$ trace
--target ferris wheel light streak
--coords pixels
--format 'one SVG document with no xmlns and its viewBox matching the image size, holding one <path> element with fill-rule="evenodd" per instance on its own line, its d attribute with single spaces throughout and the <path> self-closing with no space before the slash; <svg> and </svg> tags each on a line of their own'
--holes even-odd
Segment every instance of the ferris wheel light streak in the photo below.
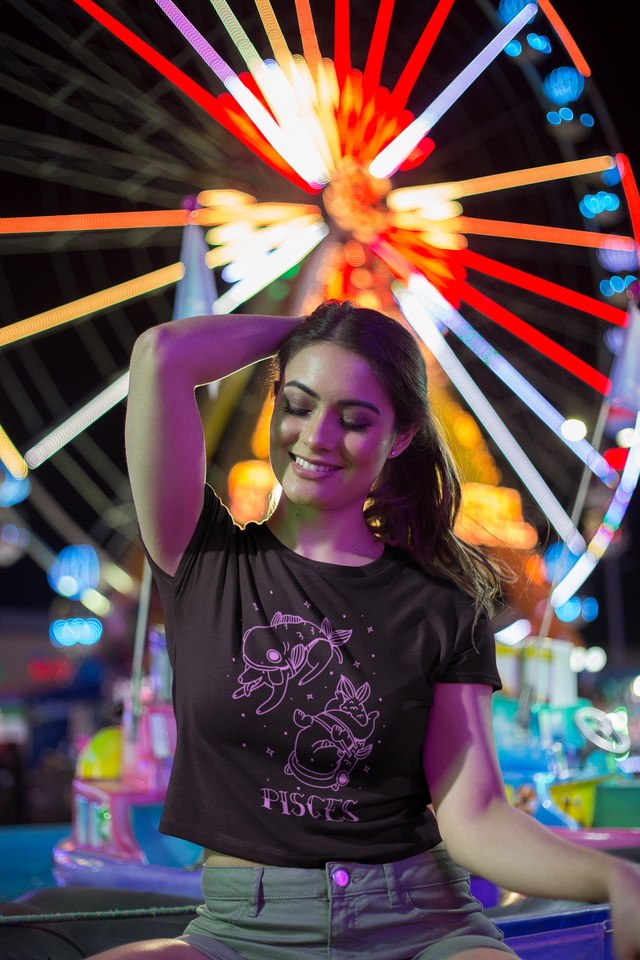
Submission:
<svg viewBox="0 0 640 960">
<path fill-rule="evenodd" d="M 631 448 L 618 486 L 601 524 L 596 531 L 586 551 L 552 592 L 550 601 L 553 607 L 560 606 L 576 593 L 596 566 L 610 544 L 613 536 L 622 521 L 640 476 L 640 413 L 638 413 L 635 426 L 635 441 Z"/>
<path fill-rule="evenodd" d="M 256 0 L 256 5 L 276 61 L 285 75 L 290 79 L 290 66 L 292 58 L 288 45 L 280 27 L 271 5 L 270 0 Z"/>
<path fill-rule="evenodd" d="M 587 77 L 591 76 L 591 71 L 585 59 L 572 36 L 562 20 L 557 13 L 549 0 L 537 0 L 540 6 L 566 50 L 573 62 L 575 67 L 582 76 Z"/>
<path fill-rule="evenodd" d="M 620 174 L 623 187 L 632 222 L 636 243 L 640 245 L 640 198 L 637 185 L 627 156 L 623 154 L 616 154 L 616 163 Z"/>
<path fill-rule="evenodd" d="M 350 50 L 349 0 L 335 0 L 335 22 L 334 45 L 334 60 L 336 73 L 339 85 L 343 86 L 347 73 L 351 70 Z"/>
<path fill-rule="evenodd" d="M 192 221 L 203 226 L 212 226 L 237 220 L 261 224 L 275 223 L 284 219 L 295 218 L 312 215 L 316 217 L 320 216 L 320 209 L 317 205 L 269 203 L 257 204 L 258 203 L 239 207 L 225 207 L 201 209 L 193 212 Z"/>
<path fill-rule="evenodd" d="M 264 62 L 225 0 L 210 0 L 227 31 L 247 64 L 269 106 L 272 110 L 281 126 L 308 155 L 313 158 L 319 169 L 324 168 L 325 162 L 313 140 L 308 126 L 303 123 L 299 115 L 299 108 L 294 91 L 278 64 L 272 62 L 270 66 Z"/>
<path fill-rule="evenodd" d="M 369 100 L 380 84 L 380 78 L 382 63 L 387 43 L 391 19 L 395 0 L 380 0 L 363 76 L 363 95 L 365 102 Z"/>
<path fill-rule="evenodd" d="M 129 388 L 129 370 L 108 387 L 26 452 L 25 459 L 27 465 L 33 469 L 38 467 L 56 452 L 77 436 L 106 412 L 127 396 Z"/>
<path fill-rule="evenodd" d="M 458 295 L 462 300 L 530 345 L 568 371 L 604 395 L 608 395 L 611 389 L 611 381 L 601 373 L 521 319 L 495 302 L 464 281 L 458 288 Z"/>
<path fill-rule="evenodd" d="M 490 64 L 528 21 L 537 10 L 537 5 L 529 2 L 500 32 L 421 114 L 389 144 L 379 153 L 369 166 L 370 175 L 380 178 L 386 178 L 396 171 L 417 145 L 443 115 Z"/>
<path fill-rule="evenodd" d="M 321 55 L 319 47 L 311 10 L 309 0 L 295 0 L 297 14 L 301 38 L 303 46 L 304 58 L 309 66 L 314 81 L 318 65 L 321 59 Z"/>
<path fill-rule="evenodd" d="M 314 188 L 291 167 L 262 135 L 254 124 L 243 116 L 239 116 L 232 110 L 177 68 L 148 44 L 91 0 L 73 0 L 86 12 L 123 42 L 214 118 L 270 166 L 288 179 L 308 192 L 316 192 Z"/>
<path fill-rule="evenodd" d="M 612 235 L 564 228 L 547 227 L 542 225 L 472 218 L 458 216 L 449 220 L 437 221 L 438 230 L 445 232 L 482 235 L 570 245 L 593 248 L 606 247 L 608 241 L 612 240 Z M 389 216 L 389 222 L 393 225 L 406 229 L 423 230 L 431 225 L 429 221 L 414 212 L 392 211 Z M 619 237 L 615 235 L 615 240 L 620 243 L 619 249 L 630 252 L 638 250 L 634 240 L 628 237 Z"/>
<path fill-rule="evenodd" d="M 482 273 L 520 287 L 620 326 L 626 327 L 629 321 L 627 312 L 570 289 L 543 279 L 466 249 L 460 251 L 456 259 L 463 265 Z"/>
<path fill-rule="evenodd" d="M 403 109 L 419 75 L 453 5 L 454 0 L 440 0 L 426 26 L 390 96 L 386 113 L 388 117 Z"/>
<path fill-rule="evenodd" d="M 258 253 L 264 253 L 276 247 L 291 236 L 300 232 L 310 225 L 323 222 L 320 217 L 308 216 L 274 224 L 261 230 L 255 231 L 244 238 L 225 244 L 214 250 L 209 251 L 205 256 L 205 261 L 208 267 L 212 268 L 230 263 L 241 257 Z"/>
<path fill-rule="evenodd" d="M 14 479 L 20 481 L 25 479 L 28 473 L 28 467 L 26 462 L 1 426 L 0 427 L 0 460 L 4 466 Z"/>
<path fill-rule="evenodd" d="M 9 218 L 0 218 L 0 234 L 19 233 L 73 231 L 113 229 L 128 229 L 142 227 L 182 226 L 189 222 L 190 210 L 159 210 L 157 211 L 136 211 L 94 214 Z"/>
<path fill-rule="evenodd" d="M 598 452 L 584 439 L 573 441 L 567 439 L 562 429 L 565 418 L 494 348 L 454 309 L 429 281 L 415 274 L 409 284 L 414 290 L 418 288 L 434 307 L 437 317 L 503 381 L 590 469 L 593 473 L 610 486 L 617 481 L 618 475 Z"/>
<path fill-rule="evenodd" d="M 599 157 L 569 161 L 518 170 L 459 181 L 453 181 L 423 186 L 399 188 L 390 192 L 387 197 L 387 203 L 390 209 L 399 211 L 419 208 L 433 203 L 527 185 L 545 182 L 604 171 L 615 167 L 615 162 L 609 154 Z"/>
<path fill-rule="evenodd" d="M 433 354 L 509 462 L 560 536 L 574 553 L 581 554 L 586 547 L 583 539 L 545 482 L 501 419 L 438 331 L 431 316 L 434 309 L 433 303 L 424 297 L 425 278 L 415 273 L 409 277 L 409 290 L 396 281 L 392 288 L 404 315 L 419 336 Z"/>
<path fill-rule="evenodd" d="M 301 148 L 299 143 L 282 129 L 256 97 L 171 0 L 156 0 L 156 2 L 198 54 L 224 84 L 248 116 L 272 146 L 313 189 L 320 189 L 329 179 L 329 174 L 325 167 L 316 165 L 314 155 L 310 155 Z"/>
<path fill-rule="evenodd" d="M 51 328 L 95 313 L 132 298 L 146 294 L 178 281 L 184 275 L 184 267 L 182 263 L 176 263 L 80 299 L 4 327 L 0 328 L 0 346 L 5 346 L 10 343 L 35 335 Z"/>
<path fill-rule="evenodd" d="M 252 276 L 239 281 L 213 303 L 213 314 L 224 314 L 233 312 L 236 308 L 300 261 L 328 234 L 330 228 L 324 223 L 311 225 L 300 231 L 274 249 L 260 265 L 260 269 L 254 272 Z"/>
</svg>

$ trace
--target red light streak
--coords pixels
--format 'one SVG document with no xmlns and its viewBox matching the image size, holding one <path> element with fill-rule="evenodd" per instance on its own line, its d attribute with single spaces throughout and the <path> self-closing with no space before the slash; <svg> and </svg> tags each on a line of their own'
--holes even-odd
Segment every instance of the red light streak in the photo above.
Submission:
<svg viewBox="0 0 640 960">
<path fill-rule="evenodd" d="M 458 286 L 459 298 L 483 314 L 509 331 L 595 389 L 607 396 L 611 389 L 611 381 L 605 376 L 533 327 L 487 297 L 465 282 Z"/>
<path fill-rule="evenodd" d="M 576 68 L 585 78 L 591 76 L 591 71 L 585 59 L 572 36 L 552 5 L 548 0 L 538 0 L 538 2 L 573 62 Z"/>
<path fill-rule="evenodd" d="M 309 193 L 317 192 L 298 175 L 276 152 L 247 117 L 243 123 L 239 123 L 239 119 L 227 106 L 226 97 L 235 102 L 229 94 L 216 98 L 190 78 L 148 44 L 91 0 L 73 0 L 85 11 L 147 62 L 239 139 L 270 166 Z"/>
<path fill-rule="evenodd" d="M 370 100 L 380 83 L 380 73 L 388 36 L 393 8 L 395 0 L 380 0 L 378 11 L 363 77 L 363 96 L 365 101 Z"/>
<path fill-rule="evenodd" d="M 339 86 L 342 90 L 347 75 L 351 69 L 350 52 L 349 0 L 335 0 L 335 28 L 334 51 L 334 65 Z"/>
<path fill-rule="evenodd" d="M 468 267 L 493 277 L 507 282 L 597 317 L 624 327 L 628 326 L 628 316 L 626 312 L 560 285 L 551 282 L 465 249 L 455 254 L 456 260 Z"/>
<path fill-rule="evenodd" d="M 451 9 L 454 0 L 439 0 L 437 7 L 428 22 L 391 95 L 388 108 L 388 114 L 396 113 L 403 109 L 428 56 Z"/>
<path fill-rule="evenodd" d="M 637 185 L 627 156 L 623 154 L 617 154 L 615 159 L 617 164 L 630 213 L 636 244 L 640 243 L 640 198 Z"/>
</svg>

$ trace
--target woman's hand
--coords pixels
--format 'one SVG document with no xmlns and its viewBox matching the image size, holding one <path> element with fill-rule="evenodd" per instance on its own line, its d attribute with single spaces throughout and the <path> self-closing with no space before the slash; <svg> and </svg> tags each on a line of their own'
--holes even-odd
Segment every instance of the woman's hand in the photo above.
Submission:
<svg viewBox="0 0 640 960">
<path fill-rule="evenodd" d="M 623 860 L 617 860 L 611 865 L 607 888 L 607 897 L 611 905 L 611 917 L 614 940 L 614 949 L 617 960 L 638 960 L 640 956 L 640 869 L 633 864 Z"/>
</svg>

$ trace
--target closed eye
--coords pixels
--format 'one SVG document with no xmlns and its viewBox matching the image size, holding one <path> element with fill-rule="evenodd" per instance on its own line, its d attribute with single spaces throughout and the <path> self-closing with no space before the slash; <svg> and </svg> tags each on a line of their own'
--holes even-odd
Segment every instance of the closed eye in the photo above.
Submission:
<svg viewBox="0 0 640 960">
<path fill-rule="evenodd" d="M 285 400 L 284 413 L 300 419 L 304 419 L 311 415 L 312 410 L 307 408 L 299 408 L 292 406 L 289 402 Z M 360 433 L 363 432 L 372 425 L 369 421 L 355 422 L 340 418 L 341 425 L 347 430 Z"/>
</svg>

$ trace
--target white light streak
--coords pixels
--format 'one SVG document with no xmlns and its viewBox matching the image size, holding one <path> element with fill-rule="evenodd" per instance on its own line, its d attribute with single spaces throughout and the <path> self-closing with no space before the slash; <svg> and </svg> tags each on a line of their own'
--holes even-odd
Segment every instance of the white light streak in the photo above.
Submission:
<svg viewBox="0 0 640 960">
<path fill-rule="evenodd" d="M 80 597 L 80 601 L 85 607 L 98 616 L 104 617 L 110 615 L 113 609 L 112 603 L 102 594 L 98 591 L 93 589 L 88 589 L 83 591 Z"/>
<path fill-rule="evenodd" d="M 25 460 L 32 469 L 36 468 L 65 445 L 77 436 L 92 423 L 127 396 L 129 387 L 129 373 L 128 371 L 94 398 L 48 435 L 27 451 L 25 455 Z"/>
<path fill-rule="evenodd" d="M 505 628 L 495 633 L 495 641 L 509 645 L 514 645 L 527 638 L 531 633 L 531 625 L 529 621 L 525 619 L 519 619 Z"/>
<path fill-rule="evenodd" d="M 330 180 L 325 165 L 318 166 L 313 150 L 306 150 L 297 138 L 291 136 L 277 123 L 266 109 L 229 66 L 217 53 L 171 0 L 155 0 L 191 45 L 224 84 L 259 130 L 277 151 L 311 186 L 320 187 Z"/>
<path fill-rule="evenodd" d="M 433 354 L 498 446 L 560 536 L 567 544 L 573 553 L 580 554 L 586 549 L 583 539 L 545 482 L 503 422 L 438 331 L 430 315 L 432 307 L 429 303 L 423 304 L 420 299 L 420 284 L 417 291 L 408 290 L 396 282 L 393 286 L 393 290 L 406 318 Z"/>
<path fill-rule="evenodd" d="M 616 473 L 598 452 L 584 439 L 571 434 L 571 428 L 567 429 L 567 424 L 576 425 L 578 421 L 566 420 L 522 375 L 479 334 L 423 275 L 415 273 L 409 278 L 409 286 L 428 307 L 428 311 L 456 334 L 550 429 L 603 481 L 612 484 L 617 477 Z"/>
<path fill-rule="evenodd" d="M 574 566 L 553 591 L 550 599 L 551 605 L 555 608 L 560 606 L 576 593 L 591 573 L 611 542 L 613 535 L 621 523 L 640 476 L 640 412 L 635 423 L 634 436 L 638 438 L 630 449 L 625 467 L 619 483 L 602 523 L 596 532 L 587 549 Z"/>
<path fill-rule="evenodd" d="M 311 225 L 282 243 L 266 257 L 260 269 L 253 275 L 238 282 L 213 303 L 213 314 L 229 314 L 240 305 L 304 258 L 330 231 L 326 223 Z"/>
<path fill-rule="evenodd" d="M 529 3 L 500 32 L 448 86 L 430 105 L 430 106 L 377 155 L 369 167 L 369 171 L 372 176 L 384 179 L 392 175 L 435 124 L 498 55 L 537 11 L 537 4 Z"/>
</svg>

